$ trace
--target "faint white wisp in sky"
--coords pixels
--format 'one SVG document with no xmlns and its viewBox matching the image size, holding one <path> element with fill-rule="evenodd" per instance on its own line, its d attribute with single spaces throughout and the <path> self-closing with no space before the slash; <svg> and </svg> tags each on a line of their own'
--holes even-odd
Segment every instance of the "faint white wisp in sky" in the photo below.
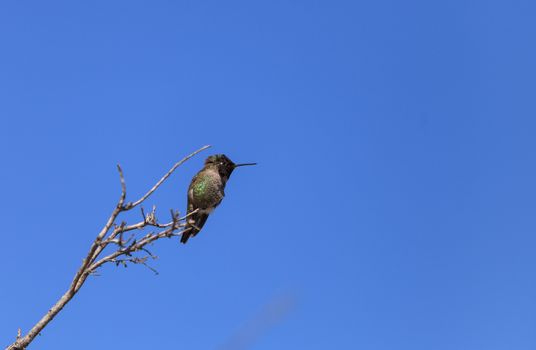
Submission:
<svg viewBox="0 0 536 350">
<path fill-rule="evenodd" d="M 265 333 L 284 320 L 296 305 L 296 298 L 293 294 L 288 293 L 276 296 L 263 306 L 252 318 L 245 322 L 243 326 L 222 345 L 217 350 L 243 350 L 247 349 L 251 346 Z"/>
</svg>

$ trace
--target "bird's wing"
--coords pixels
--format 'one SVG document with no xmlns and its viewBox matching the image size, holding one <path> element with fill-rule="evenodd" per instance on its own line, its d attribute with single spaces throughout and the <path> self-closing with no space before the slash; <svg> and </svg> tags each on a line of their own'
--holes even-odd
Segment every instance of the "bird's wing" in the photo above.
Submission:
<svg viewBox="0 0 536 350">
<path fill-rule="evenodd" d="M 190 210 L 190 207 L 192 203 L 193 199 L 193 188 L 198 178 L 198 174 L 196 174 L 192 179 L 188 189 L 187 198 L 188 207 L 187 209 L 189 214 Z M 194 210 L 193 208 L 192 210 Z"/>
<path fill-rule="evenodd" d="M 194 226 L 197 221 L 196 214 L 193 214 L 186 219 L 186 224 L 184 232 L 181 236 L 181 242 L 186 243 L 191 235 L 197 233 L 196 231 Z M 193 187 L 197 179 L 197 175 L 195 175 L 192 180 L 187 193 L 187 215 L 194 211 L 196 209 L 193 203 Z"/>
<path fill-rule="evenodd" d="M 195 235 L 200 232 L 206 221 L 208 217 L 208 212 L 204 212 L 200 210 L 200 211 L 190 215 L 186 220 L 185 232 L 181 235 L 181 242 L 186 243 L 190 237 Z M 198 173 L 192 180 L 188 190 L 187 199 L 187 215 L 199 208 L 194 204 L 193 195 L 193 191 L 198 179 Z"/>
</svg>

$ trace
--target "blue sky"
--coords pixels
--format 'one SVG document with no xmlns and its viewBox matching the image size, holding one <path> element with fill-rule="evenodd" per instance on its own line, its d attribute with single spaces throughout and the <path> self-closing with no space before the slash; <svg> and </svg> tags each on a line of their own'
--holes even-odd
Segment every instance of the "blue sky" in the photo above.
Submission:
<svg viewBox="0 0 536 350">
<path fill-rule="evenodd" d="M 177 159 L 208 143 L 214 148 L 186 163 L 146 204 L 156 204 L 164 221 L 171 207 L 184 211 L 187 184 L 209 153 L 224 153 L 237 162 L 259 162 L 259 166 L 237 170 L 228 183 L 226 199 L 208 221 L 204 231 L 184 247 L 168 240 L 154 245 L 158 277 L 142 267 L 103 268 L 34 342 L 31 349 L 162 348 L 219 349 L 253 323 L 266 307 L 291 298 L 294 306 L 271 326 L 262 327 L 249 349 L 457 349 L 534 349 L 536 345 L 536 236 L 535 39 L 534 2 L 528 1 L 167 1 L 5 1 L 0 3 L 0 150 L 2 158 L 0 214 L 4 249 L 0 255 L 0 340 L 6 345 L 12 341 L 19 326 L 26 332 L 66 289 L 91 242 L 113 208 L 119 193 L 115 163 L 124 167 L 130 200 L 142 195 Z"/>
</svg>

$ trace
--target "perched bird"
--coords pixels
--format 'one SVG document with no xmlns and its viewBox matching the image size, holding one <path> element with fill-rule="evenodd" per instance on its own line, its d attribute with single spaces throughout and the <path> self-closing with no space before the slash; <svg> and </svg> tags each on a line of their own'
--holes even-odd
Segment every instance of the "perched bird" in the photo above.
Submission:
<svg viewBox="0 0 536 350">
<path fill-rule="evenodd" d="M 181 242 L 186 243 L 191 236 L 195 236 L 201 230 L 209 215 L 221 202 L 225 194 L 224 193 L 225 186 L 230 176 L 234 169 L 241 166 L 256 165 L 256 163 L 252 163 L 234 164 L 228 157 L 223 154 L 216 154 L 208 157 L 205 161 L 204 167 L 193 178 L 188 189 L 187 200 L 187 214 L 192 214 L 187 218 L 185 230 L 181 237 Z M 198 211 L 193 213 L 196 209 Z"/>
</svg>

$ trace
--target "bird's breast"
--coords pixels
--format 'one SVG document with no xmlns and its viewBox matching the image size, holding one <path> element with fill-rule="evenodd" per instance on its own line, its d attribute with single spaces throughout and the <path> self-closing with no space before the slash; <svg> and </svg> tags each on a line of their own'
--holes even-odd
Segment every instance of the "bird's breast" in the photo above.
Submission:
<svg viewBox="0 0 536 350">
<path fill-rule="evenodd" d="M 190 191 L 191 200 L 198 208 L 202 208 L 206 209 L 215 207 L 221 200 L 223 196 L 223 190 L 222 183 L 219 177 L 212 174 L 208 173 L 206 174 L 199 174 L 196 180 L 192 185 Z"/>
</svg>

